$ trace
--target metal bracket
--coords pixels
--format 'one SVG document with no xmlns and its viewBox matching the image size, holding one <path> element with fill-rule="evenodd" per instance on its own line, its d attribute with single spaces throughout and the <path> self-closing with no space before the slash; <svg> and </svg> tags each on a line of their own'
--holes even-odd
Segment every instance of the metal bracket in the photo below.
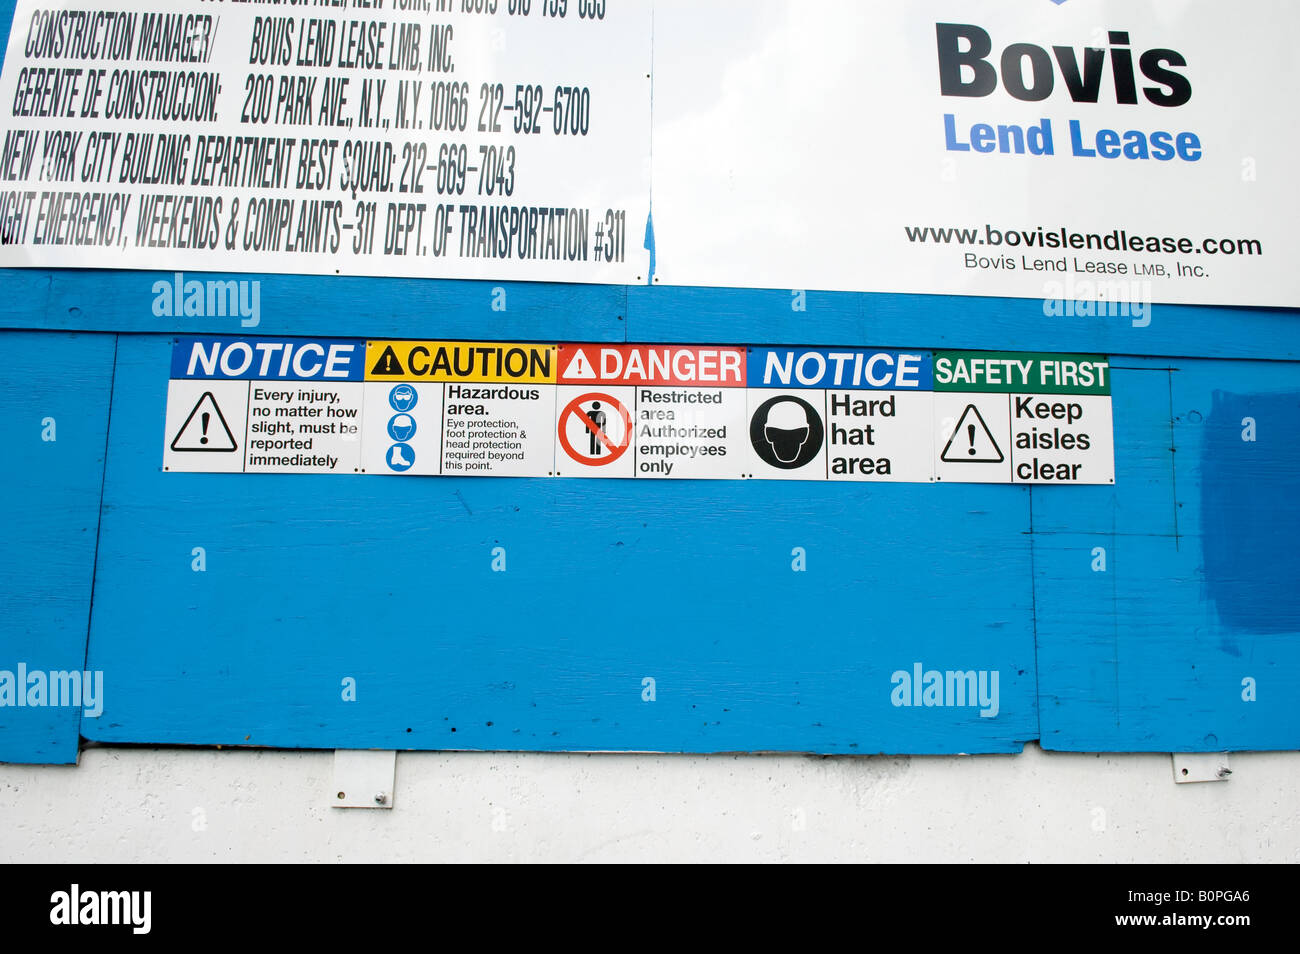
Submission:
<svg viewBox="0 0 1300 954">
<path fill-rule="evenodd" d="M 1174 780 L 1179 784 L 1203 782 L 1227 781 L 1231 775 L 1227 753 L 1173 753 L 1172 757 Z"/>
<path fill-rule="evenodd" d="M 335 750 L 334 757 L 333 787 L 328 794 L 328 804 L 336 808 L 392 809 L 394 800 L 395 788 L 395 750 Z"/>
</svg>

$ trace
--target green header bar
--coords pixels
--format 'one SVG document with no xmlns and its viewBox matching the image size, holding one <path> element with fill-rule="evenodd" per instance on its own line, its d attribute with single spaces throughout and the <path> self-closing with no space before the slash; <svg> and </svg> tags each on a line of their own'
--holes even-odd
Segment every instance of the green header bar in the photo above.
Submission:
<svg viewBox="0 0 1300 954">
<path fill-rule="evenodd" d="M 1108 357 L 1099 355 L 958 351 L 935 351 L 934 356 L 934 391 L 1109 395 L 1110 391 L 1110 370 Z"/>
</svg>

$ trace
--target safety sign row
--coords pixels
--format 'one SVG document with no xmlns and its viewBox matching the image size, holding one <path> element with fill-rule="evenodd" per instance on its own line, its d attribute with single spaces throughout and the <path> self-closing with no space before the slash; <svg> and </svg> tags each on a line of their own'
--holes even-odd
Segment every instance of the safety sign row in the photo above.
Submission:
<svg viewBox="0 0 1300 954">
<path fill-rule="evenodd" d="M 1104 356 L 983 352 L 908 352 L 865 349 L 236 338 L 181 338 L 174 346 L 166 412 L 163 470 L 174 472 L 823 480 L 935 482 L 1108 484 L 1115 482 L 1109 364 Z"/>
</svg>

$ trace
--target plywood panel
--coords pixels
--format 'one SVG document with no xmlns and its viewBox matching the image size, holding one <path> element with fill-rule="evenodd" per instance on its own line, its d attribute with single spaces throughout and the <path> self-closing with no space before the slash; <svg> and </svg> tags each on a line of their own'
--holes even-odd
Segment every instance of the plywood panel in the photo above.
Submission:
<svg viewBox="0 0 1300 954">
<path fill-rule="evenodd" d="M 665 482 L 162 474 L 160 464 L 170 338 L 124 339 L 120 359 L 91 656 L 121 686 L 92 735 L 101 741 L 254 744 L 282 746 L 577 750 L 899 752 L 1015 751 L 1036 733 L 1027 488 L 727 482 Z M 998 711 L 982 717 L 978 706 L 894 706 L 892 674 L 920 663 L 924 670 L 999 671 Z M 344 701 L 343 679 L 356 679 L 356 702 Z M 206 571 L 192 569 L 194 547 L 204 548 Z M 807 570 L 792 569 L 796 546 L 806 553 Z M 491 569 L 496 547 L 505 555 L 506 572 Z"/>
<path fill-rule="evenodd" d="M 18 686 L 20 665 L 30 674 L 82 671 L 85 657 L 116 336 L 0 331 L 0 445 L 4 466 L 0 468 L 0 671 L 0 683 L 8 673 L 15 691 L 25 689 L 24 702 L 44 700 L 43 706 L 17 705 L 17 694 L 0 706 L 0 762 L 75 763 L 82 707 L 56 704 L 50 693 L 38 694 L 39 679 Z M 58 697 L 64 703 L 80 700 Z"/>
</svg>

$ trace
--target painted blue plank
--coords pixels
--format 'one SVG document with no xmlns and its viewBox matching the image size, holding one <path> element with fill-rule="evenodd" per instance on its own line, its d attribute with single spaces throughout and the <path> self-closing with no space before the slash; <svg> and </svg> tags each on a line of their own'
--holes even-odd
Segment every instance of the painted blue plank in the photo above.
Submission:
<svg viewBox="0 0 1300 954">
<path fill-rule="evenodd" d="M 0 327 L 167 333 L 243 333 L 335 337 L 427 337 L 433 327 L 443 337 L 475 339 L 486 336 L 503 340 L 543 340 L 563 332 L 571 340 L 626 341 L 626 295 L 623 286 L 268 275 L 186 272 L 156 272 L 0 269 L 0 282 L 17 293 L 0 301 Z M 202 314 L 184 313 L 190 283 L 202 283 Z M 233 297 L 223 285 L 228 282 L 237 282 Z"/>
<path fill-rule="evenodd" d="M 1300 459 L 1300 368 L 1276 366 L 1264 369 L 1233 367 L 1231 375 L 1220 375 L 1217 368 L 1189 369 L 1176 375 L 1176 433 L 1180 442 L 1179 477 L 1187 486 L 1179 492 L 1192 525 L 1198 527 L 1203 545 L 1207 596 L 1228 647 L 1239 634 L 1300 634 L 1300 595 L 1295 588 L 1300 576 L 1300 554 L 1295 537 L 1300 521 L 1300 496 L 1297 475 Z"/>
<path fill-rule="evenodd" d="M 5 455 L 0 475 L 0 653 L 0 669 L 16 676 L 20 664 L 29 672 L 82 671 L 85 654 L 116 336 L 0 332 L 0 443 Z M 43 707 L 0 705 L 0 762 L 71 763 L 77 761 L 80 707 L 54 704 L 47 694 Z"/>
<path fill-rule="evenodd" d="M 1042 301 L 968 297 L 672 287 L 614 286 L 187 272 L 180 283 L 204 282 L 204 314 L 156 314 L 160 297 L 174 304 L 175 272 L 0 269 L 0 280 L 17 292 L 0 302 L 0 328 L 167 333 L 255 333 L 270 335 L 362 337 L 425 337 L 488 338 L 518 340 L 659 341 L 1044 351 L 1260 359 L 1300 359 L 1300 312 L 1285 310 L 1153 306 L 1150 322 L 1135 326 L 1132 317 L 1046 317 Z M 219 309 L 208 304 L 206 282 L 256 282 L 256 325 L 250 325 L 228 305 Z M 240 289 L 251 312 L 252 285 Z"/>
<path fill-rule="evenodd" d="M 953 296 L 658 287 L 628 287 L 628 340 L 686 340 L 716 343 L 865 345 L 875 347 L 999 350 L 1274 359 L 1300 359 L 1300 314 L 1293 310 L 1195 307 L 1156 305 L 1146 314 L 1081 315 L 1048 313 L 1042 300 Z"/>
<path fill-rule="evenodd" d="M 855 293 L 786 290 L 728 289 L 658 286 L 627 288 L 629 341 L 696 341 L 705 343 L 760 345 L 849 345 L 866 342 L 870 335 L 863 314 L 863 296 Z M 902 347 L 919 348 L 915 338 Z M 872 340 L 871 347 L 887 347 L 884 343 Z M 918 326 L 913 329 L 924 337 L 925 329 Z M 925 318 L 917 312 L 916 319 L 923 324 Z"/>
<path fill-rule="evenodd" d="M 1300 367 L 1292 363 L 1181 361 L 1167 373 L 1166 438 L 1158 437 L 1161 410 L 1153 393 L 1147 409 L 1151 435 L 1145 445 L 1117 447 L 1116 500 L 1135 494 L 1129 515 L 1145 500 L 1156 514 L 1176 513 L 1178 535 L 1131 531 L 1129 521 L 1108 520 L 1104 507 L 1080 511 L 1071 533 L 1033 534 L 1043 746 L 1056 749 L 1150 751 L 1289 749 L 1300 747 L 1300 712 L 1293 703 L 1300 690 L 1300 563 L 1292 539 L 1300 518 L 1294 483 L 1300 460 L 1295 423 L 1300 412 Z M 1166 459 L 1171 467 L 1163 489 L 1123 478 L 1133 455 Z M 1247 417 L 1266 422 L 1254 442 L 1242 440 Z M 1106 569 L 1097 569 L 1095 547 L 1106 548 Z M 1039 529 L 1040 494 L 1034 493 L 1035 530 Z M 1117 408 L 1123 386 L 1117 372 L 1115 388 Z"/>
<path fill-rule="evenodd" d="M 1300 314 L 1294 310 L 1163 305 L 1151 305 L 1147 314 L 1114 313 L 1109 315 L 1059 314 L 1060 303 L 1031 299 L 1010 299 L 983 297 L 870 295 L 863 296 L 870 336 L 885 343 L 907 335 L 919 312 L 942 339 L 927 343 L 940 347 L 1003 350 L 1098 353 L 1116 355 L 1218 357 L 1295 360 L 1300 357 Z"/>
<path fill-rule="evenodd" d="M 116 742 L 448 749 L 890 752 L 1014 752 L 1037 734 L 1026 488 L 822 483 L 567 480 L 186 475 L 160 473 L 170 338 L 124 337 L 120 350 L 90 657 L 115 688 L 89 737 Z M 924 670 L 999 671 L 998 712 L 982 718 L 978 707 L 894 706 L 893 673 Z M 807 571 L 792 570 L 795 547 L 806 551 Z M 342 683 L 356 679 L 357 701 L 343 701 Z M 496 547 L 504 548 L 505 573 L 491 570 Z M 192 568 L 196 547 L 204 548 L 205 571 Z M 655 680 L 654 702 L 643 700 L 646 678 Z"/>
</svg>

